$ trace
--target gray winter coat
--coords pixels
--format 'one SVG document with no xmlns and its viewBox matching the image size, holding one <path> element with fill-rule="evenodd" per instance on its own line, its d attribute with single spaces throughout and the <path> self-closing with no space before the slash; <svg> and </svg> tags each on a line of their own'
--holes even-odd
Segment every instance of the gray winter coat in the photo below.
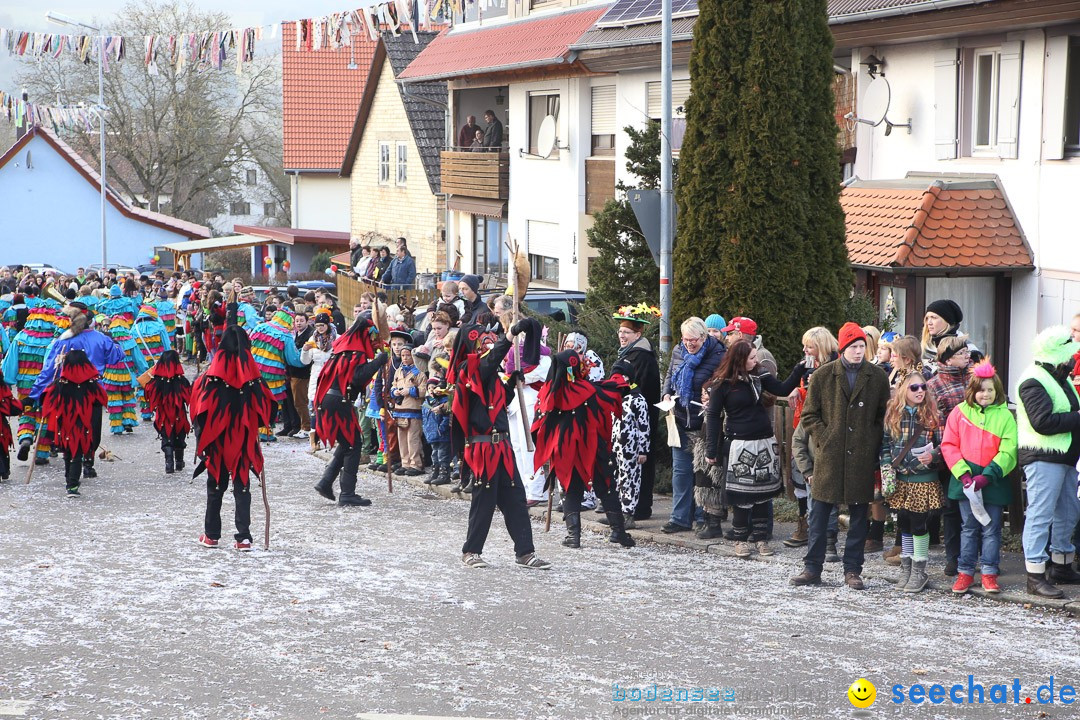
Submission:
<svg viewBox="0 0 1080 720">
<path fill-rule="evenodd" d="M 881 368 L 864 361 L 857 374 L 854 389 L 849 391 L 842 361 L 838 359 L 825 364 L 812 374 L 800 422 L 813 441 L 815 452 L 811 494 L 814 500 L 835 504 L 862 504 L 872 502 L 886 405 L 891 394 L 887 378 Z"/>
</svg>

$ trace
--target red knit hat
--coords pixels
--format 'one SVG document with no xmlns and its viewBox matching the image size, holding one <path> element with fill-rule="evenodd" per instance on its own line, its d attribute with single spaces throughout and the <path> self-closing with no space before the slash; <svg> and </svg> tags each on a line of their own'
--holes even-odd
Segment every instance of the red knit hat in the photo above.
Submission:
<svg viewBox="0 0 1080 720">
<path fill-rule="evenodd" d="M 839 344 L 839 351 L 842 352 L 850 345 L 856 341 L 861 340 L 866 344 L 867 336 L 860 326 L 853 322 L 847 322 L 840 328 L 838 336 Z"/>
</svg>

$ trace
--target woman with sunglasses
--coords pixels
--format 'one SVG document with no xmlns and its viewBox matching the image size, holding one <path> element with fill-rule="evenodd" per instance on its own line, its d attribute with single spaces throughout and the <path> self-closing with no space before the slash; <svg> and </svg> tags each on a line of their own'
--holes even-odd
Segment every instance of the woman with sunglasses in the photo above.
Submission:
<svg viewBox="0 0 1080 720">
<path fill-rule="evenodd" d="M 887 405 L 880 455 L 880 464 L 884 486 L 888 485 L 886 476 L 895 475 L 895 490 L 885 499 L 897 513 L 898 528 L 901 534 L 901 573 L 896 588 L 909 593 L 921 592 L 928 583 L 926 569 L 930 539 L 927 523 L 931 513 L 945 505 L 937 470 L 941 457 L 942 430 L 936 400 L 919 373 L 908 373 Z"/>
</svg>

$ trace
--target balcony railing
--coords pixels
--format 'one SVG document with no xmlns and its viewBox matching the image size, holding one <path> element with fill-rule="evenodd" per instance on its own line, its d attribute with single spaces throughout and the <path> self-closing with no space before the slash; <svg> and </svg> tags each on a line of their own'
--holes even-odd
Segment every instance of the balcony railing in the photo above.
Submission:
<svg viewBox="0 0 1080 720">
<path fill-rule="evenodd" d="M 481 152 L 445 150 L 441 152 L 441 187 L 443 193 L 478 198 L 501 200 L 508 200 L 509 192 L 509 155 L 507 151 Z"/>
</svg>

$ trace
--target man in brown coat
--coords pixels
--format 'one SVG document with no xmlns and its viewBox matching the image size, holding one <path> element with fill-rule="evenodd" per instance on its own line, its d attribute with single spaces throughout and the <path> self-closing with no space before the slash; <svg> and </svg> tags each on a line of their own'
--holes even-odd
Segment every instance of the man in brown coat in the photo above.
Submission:
<svg viewBox="0 0 1080 720">
<path fill-rule="evenodd" d="M 816 451 L 813 476 L 807 478 L 812 499 L 809 521 L 809 539 L 804 571 L 790 580 L 796 586 L 820 584 L 825 551 L 827 524 L 833 506 L 848 504 L 850 521 L 843 558 L 846 584 L 853 589 L 865 589 L 861 577 L 864 558 L 864 544 L 868 531 L 868 507 L 873 498 L 885 412 L 890 390 L 886 374 L 878 367 L 866 361 L 866 336 L 858 325 L 848 322 L 839 331 L 840 358 L 824 365 L 812 375 L 800 422 L 809 434 Z"/>
</svg>

